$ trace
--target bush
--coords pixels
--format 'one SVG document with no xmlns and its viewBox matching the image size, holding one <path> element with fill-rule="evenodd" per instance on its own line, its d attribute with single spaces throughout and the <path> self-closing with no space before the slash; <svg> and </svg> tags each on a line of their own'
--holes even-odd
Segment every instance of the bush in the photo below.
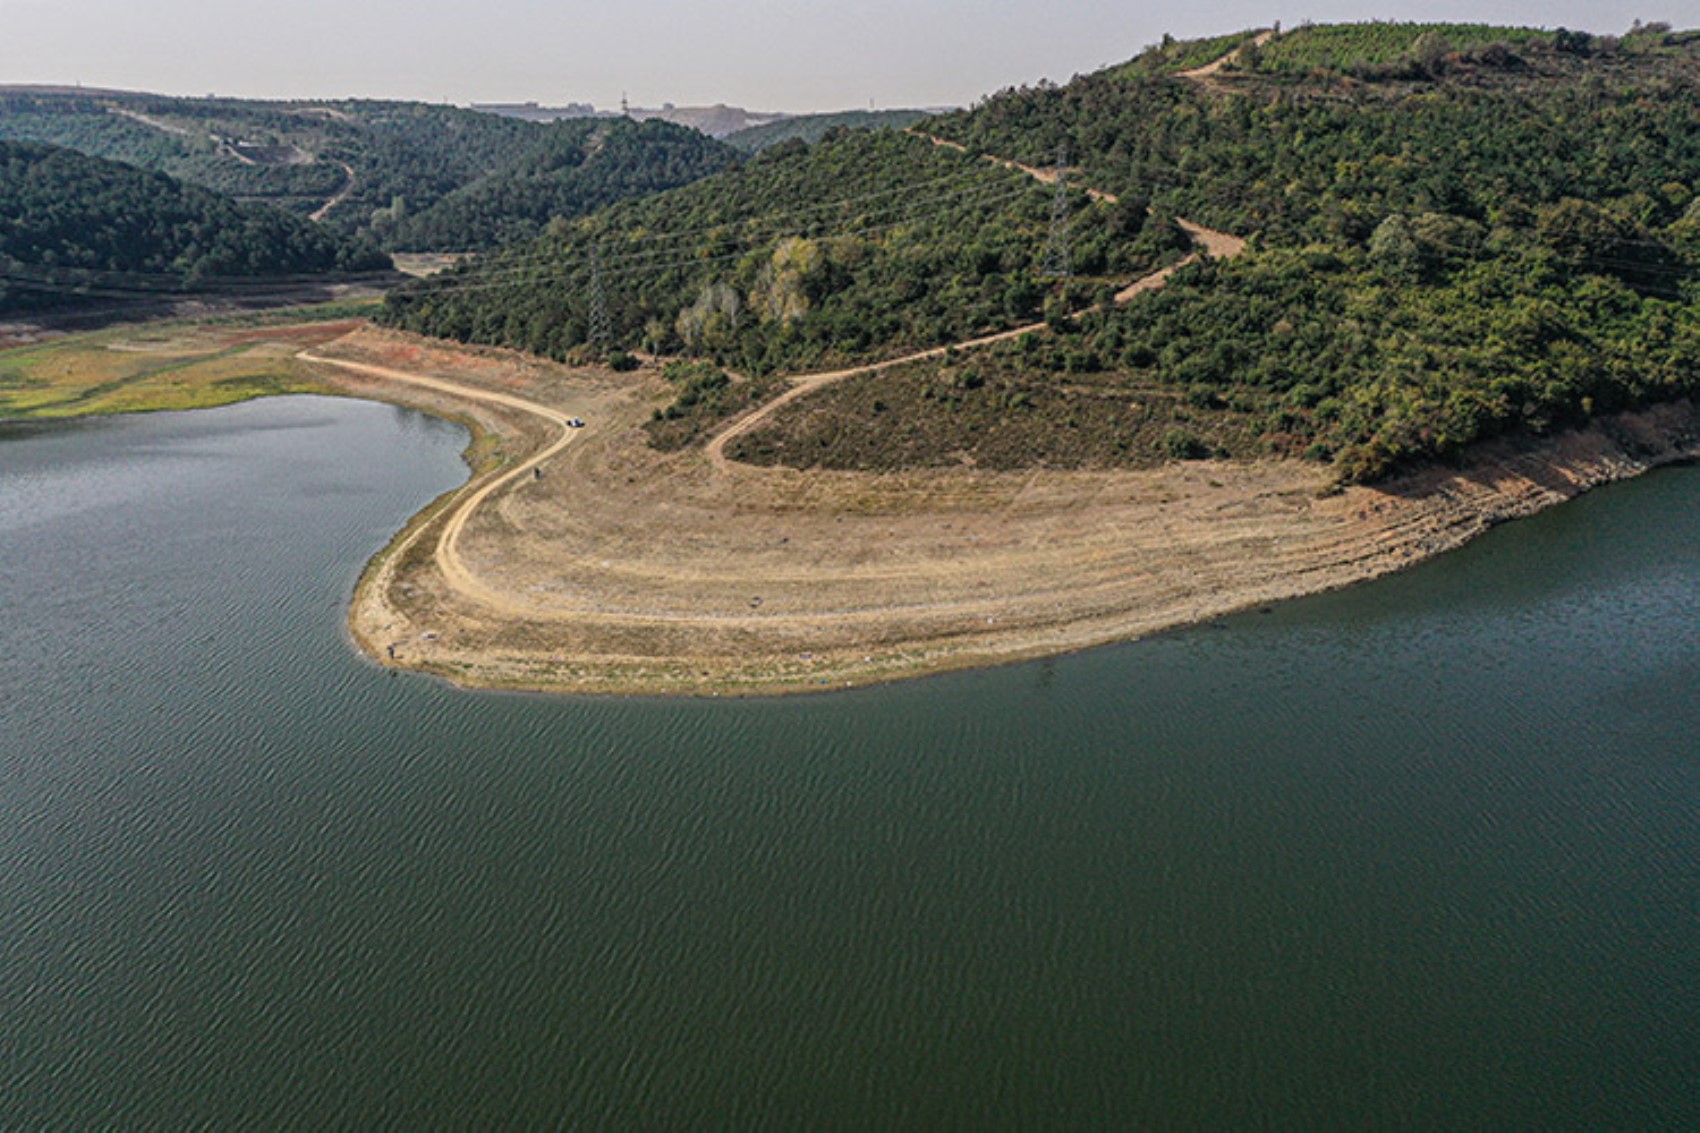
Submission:
<svg viewBox="0 0 1700 1133">
<path fill-rule="evenodd" d="M 1195 435 L 1183 429 L 1175 428 L 1165 432 L 1160 442 L 1163 451 L 1169 458 L 1177 460 L 1202 460 L 1211 456 L 1211 448 Z"/>
</svg>

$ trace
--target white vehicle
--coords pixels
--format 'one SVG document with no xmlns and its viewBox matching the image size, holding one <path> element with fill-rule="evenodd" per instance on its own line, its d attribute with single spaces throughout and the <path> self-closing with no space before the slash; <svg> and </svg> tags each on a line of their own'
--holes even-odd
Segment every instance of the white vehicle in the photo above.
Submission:
<svg viewBox="0 0 1700 1133">
<path fill-rule="evenodd" d="M 585 423 L 581 418 L 573 417 L 568 419 L 567 425 L 572 428 L 580 428 L 584 427 Z"/>
</svg>

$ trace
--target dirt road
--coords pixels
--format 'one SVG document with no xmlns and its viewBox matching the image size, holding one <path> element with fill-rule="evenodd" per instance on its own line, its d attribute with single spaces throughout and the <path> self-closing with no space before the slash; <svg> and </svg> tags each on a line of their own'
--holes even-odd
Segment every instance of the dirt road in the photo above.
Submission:
<svg viewBox="0 0 1700 1133">
<path fill-rule="evenodd" d="M 1212 62 L 1193 69 L 1176 73 L 1176 78 L 1197 82 L 1212 89 L 1221 89 L 1219 76 L 1230 62 L 1239 60 L 1247 45 L 1242 44 Z M 1251 45 L 1259 48 L 1266 45 L 1276 37 L 1278 32 L 1266 29 L 1251 40 Z"/>
<path fill-rule="evenodd" d="M 724 471 L 730 463 L 724 450 L 730 441 L 752 430 L 784 406 L 817 390 L 852 377 L 876 374 L 893 368 L 943 356 L 950 351 L 964 351 L 1018 338 L 1044 329 L 1045 323 L 1030 324 L 963 342 L 929 349 L 886 361 L 834 371 L 812 374 L 795 379 L 793 385 L 782 394 L 752 409 L 723 428 L 706 444 L 705 453 L 715 469 Z"/>
<path fill-rule="evenodd" d="M 784 406 L 815 391 L 848 378 L 876 374 L 897 367 L 941 357 L 950 352 L 978 349 L 1045 330 L 1045 322 L 1037 322 L 946 346 L 931 348 L 888 361 L 799 377 L 787 391 L 733 420 L 711 439 L 704 450 L 712 466 L 724 472 L 730 463 L 724 452 L 729 442 L 750 432 Z M 1113 300 L 1118 304 L 1126 304 L 1137 297 L 1162 288 L 1175 273 L 1206 255 L 1217 258 L 1231 258 L 1244 252 L 1246 240 L 1177 217 L 1176 223 L 1190 236 L 1195 250 L 1183 259 L 1140 278 L 1117 292 Z M 1039 169 L 997 157 L 987 159 L 1054 185 L 1057 171 Z M 1117 198 L 1110 193 L 1087 189 L 1095 199 L 1115 204 Z M 925 134 L 936 145 L 962 149 L 957 144 Z"/>
<path fill-rule="evenodd" d="M 469 519 L 486 501 L 506 487 L 529 476 L 572 443 L 578 431 L 569 425 L 570 415 L 520 397 L 392 368 L 317 355 L 305 350 L 296 357 L 314 364 L 334 367 L 360 374 L 444 394 L 454 399 L 502 406 L 540 419 L 559 429 L 556 440 L 512 469 L 487 479 L 483 484 L 460 498 L 446 514 L 432 554 L 439 570 L 453 588 L 492 609 L 509 614 L 523 614 L 526 610 L 501 592 L 486 585 L 466 565 L 459 546 Z M 400 559 L 407 548 L 403 546 L 393 558 Z M 415 540 L 424 529 L 420 528 L 413 533 Z"/>
<path fill-rule="evenodd" d="M 790 389 L 728 425 L 707 445 L 707 480 L 699 457 L 657 457 L 635 429 L 649 408 L 629 391 L 600 410 L 591 429 L 572 429 L 567 412 L 541 399 L 490 388 L 488 375 L 460 380 L 357 356 L 395 348 L 393 340 L 356 344 L 354 359 L 308 350 L 301 360 L 459 403 L 495 407 L 532 419 L 554 434 L 517 465 L 473 483 L 386 553 L 358 594 L 350 625 L 373 653 L 405 642 L 402 663 L 533 685 L 541 665 L 570 687 L 628 687 L 658 664 L 687 686 L 794 684 L 797 670 L 867 677 L 962 661 L 961 638 L 992 656 L 1092 643 L 1153 626 L 1148 610 L 1126 620 L 1128 564 L 1157 545 L 1126 538 L 1145 506 L 1122 498 L 1118 477 L 930 477 L 930 484 L 732 467 L 725 447 L 785 405 L 836 381 L 1038 333 L 1046 324 L 1034 323 L 874 364 L 803 376 Z M 1186 260 L 1135 281 L 1116 296 L 1121 303 L 1162 286 L 1179 267 L 1204 255 L 1238 255 L 1244 241 L 1183 221 L 1196 249 Z M 1318 473 L 1281 471 L 1246 488 L 1283 515 L 1315 490 Z M 1267 516 L 1218 525 L 1208 541 L 1231 547 L 1262 540 Z M 513 490 L 580 438 L 590 443 L 586 453 L 529 491 Z M 769 564 L 770 547 L 791 545 L 789 531 L 812 548 L 804 558 Z M 886 500 L 872 523 L 843 509 L 869 493 Z M 1160 615 L 1170 620 L 1196 614 L 1190 587 L 1164 589 L 1186 609 Z M 430 574 L 420 574 L 413 549 L 430 538 Z M 973 533 L 988 510 L 998 517 L 996 539 Z M 960 533 L 939 546 L 924 533 L 935 525 Z M 1042 180 L 1055 173 L 1002 162 Z M 741 516 L 733 529 L 720 518 L 729 505 Z M 475 571 L 464 546 L 477 543 Z M 1162 477 L 1196 478 L 1195 468 Z M 896 652 L 873 643 L 908 643 Z"/>
<path fill-rule="evenodd" d="M 965 468 L 879 475 L 733 466 L 723 475 L 693 452 L 661 453 L 647 447 L 642 426 L 669 388 L 654 370 L 637 376 L 577 370 L 505 352 L 469 351 L 392 332 L 358 331 L 308 355 L 353 393 L 407 402 L 440 414 L 479 416 L 517 463 L 474 481 L 420 516 L 363 576 L 350 613 L 351 633 L 374 658 L 474 685 L 605 692 L 765 693 L 857 684 L 1080 649 L 1376 576 L 1455 546 L 1502 519 L 1528 513 L 1671 456 L 1668 437 L 1694 438 L 1696 415 L 1644 423 L 1631 454 L 1615 440 L 1624 427 L 1558 439 L 1537 452 L 1510 448 L 1400 484 L 1328 494 L 1326 467 L 1297 461 L 1182 462 L 1140 472 L 990 472 Z M 572 411 L 592 421 L 567 443 L 561 421 Z M 546 460 L 547 475 L 524 482 Z"/>
<path fill-rule="evenodd" d="M 354 169 L 345 162 L 336 162 L 345 172 L 346 180 L 341 189 L 310 215 L 310 219 L 315 222 L 320 222 L 337 206 L 347 200 L 352 194 L 355 188 L 356 178 Z"/>
<path fill-rule="evenodd" d="M 131 120 L 154 130 L 176 136 L 193 138 L 201 135 L 184 127 L 173 125 L 151 117 L 141 112 L 108 104 L 106 108 L 108 113 Z"/>
</svg>

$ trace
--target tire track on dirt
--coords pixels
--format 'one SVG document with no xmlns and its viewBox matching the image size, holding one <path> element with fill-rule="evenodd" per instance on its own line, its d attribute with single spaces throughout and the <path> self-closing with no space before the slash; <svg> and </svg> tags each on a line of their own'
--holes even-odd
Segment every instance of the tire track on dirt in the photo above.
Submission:
<svg viewBox="0 0 1700 1133">
<path fill-rule="evenodd" d="M 567 414 L 523 398 L 383 366 L 325 357 L 305 350 L 296 356 L 304 361 L 439 392 L 459 399 L 496 405 L 538 417 L 558 427 L 561 434 L 549 445 L 508 471 L 492 476 L 481 486 L 454 502 L 447 511 L 432 555 L 449 586 L 504 614 L 523 616 L 531 610 L 482 582 L 466 565 L 460 551 L 460 540 L 473 514 L 486 500 L 565 450 L 578 433 Z M 384 566 L 384 585 L 394 573 L 394 566 L 426 530 L 429 524 L 417 528 L 411 537 L 390 554 Z"/>
</svg>

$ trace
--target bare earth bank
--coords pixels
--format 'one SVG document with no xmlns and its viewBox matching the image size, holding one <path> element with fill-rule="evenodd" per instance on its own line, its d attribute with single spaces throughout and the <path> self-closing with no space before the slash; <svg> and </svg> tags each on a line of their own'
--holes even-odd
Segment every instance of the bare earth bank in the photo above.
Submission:
<svg viewBox="0 0 1700 1133">
<path fill-rule="evenodd" d="M 1376 577 L 1456 547 L 1497 523 L 1531 514 L 1602 484 L 1700 454 L 1700 414 L 1688 402 L 1613 419 L 1539 443 L 1502 441 L 1477 449 L 1460 468 L 1435 468 L 1393 483 L 1329 494 L 1326 470 L 1298 462 L 1188 462 L 1146 471 L 993 473 L 969 470 L 887 475 L 714 466 L 700 451 L 663 455 L 647 448 L 640 426 L 666 395 L 658 379 L 574 371 L 499 351 L 457 351 L 398 335 L 363 330 L 316 352 L 325 377 L 349 390 L 468 421 L 478 430 L 472 482 L 429 507 L 369 565 L 354 596 L 349 625 L 359 646 L 383 663 L 440 674 L 462 685 L 589 693 L 766 694 L 856 685 L 1080 650 Z M 400 381 L 403 372 L 585 418 L 586 428 L 562 430 L 534 414 Z"/>
</svg>

